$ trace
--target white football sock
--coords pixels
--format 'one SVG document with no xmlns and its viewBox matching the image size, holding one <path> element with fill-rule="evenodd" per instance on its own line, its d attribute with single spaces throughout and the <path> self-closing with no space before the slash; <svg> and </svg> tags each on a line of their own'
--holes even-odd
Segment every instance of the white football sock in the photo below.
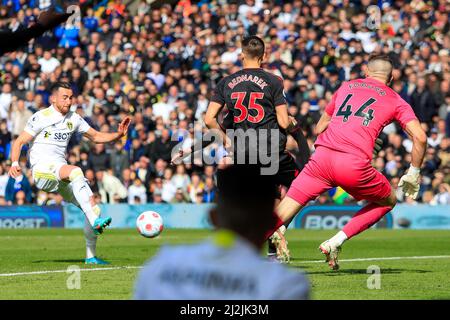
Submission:
<svg viewBox="0 0 450 320">
<path fill-rule="evenodd" d="M 81 170 L 79 169 L 74 169 L 70 175 L 70 179 L 73 192 L 73 194 L 79 205 L 86 216 L 91 226 L 93 226 L 95 221 L 100 215 L 100 209 L 97 205 L 93 207 L 91 203 L 90 199 L 93 194 L 92 191 L 87 183 Z"/>
<path fill-rule="evenodd" d="M 86 217 L 85 221 L 84 232 L 86 243 L 86 258 L 88 259 L 96 256 L 96 249 L 97 235 L 95 235 L 92 228 L 90 223 Z"/>
<path fill-rule="evenodd" d="M 330 239 L 329 241 L 337 245 L 337 246 L 341 246 L 347 239 L 347 235 L 342 231 L 339 231 L 336 235 L 331 238 Z"/>
</svg>

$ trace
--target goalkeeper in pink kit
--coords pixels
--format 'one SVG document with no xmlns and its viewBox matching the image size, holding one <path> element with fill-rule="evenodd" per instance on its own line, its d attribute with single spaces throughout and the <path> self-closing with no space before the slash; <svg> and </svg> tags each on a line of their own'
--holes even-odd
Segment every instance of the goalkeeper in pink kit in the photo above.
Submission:
<svg viewBox="0 0 450 320">
<path fill-rule="evenodd" d="M 377 222 L 396 205 L 395 192 L 386 178 L 371 165 L 372 153 L 376 138 L 385 126 L 396 120 L 412 139 L 413 143 L 411 166 L 401 179 L 399 185 L 406 195 L 416 199 L 419 188 L 419 175 L 425 152 L 427 137 L 409 104 L 387 85 L 391 81 L 393 65 L 387 56 L 380 55 L 369 58 L 365 79 L 358 79 L 343 83 L 340 88 L 336 91 L 316 127 L 317 139 L 315 144 L 316 150 L 303 170 L 293 182 L 286 196 L 276 209 L 280 220 L 275 229 L 295 215 L 309 202 L 331 188 L 340 186 L 358 200 L 367 200 L 369 203 L 355 214 L 353 218 L 336 235 L 322 243 L 319 248 L 331 268 L 335 270 L 339 269 L 338 258 L 342 243 L 367 229 Z"/>
</svg>

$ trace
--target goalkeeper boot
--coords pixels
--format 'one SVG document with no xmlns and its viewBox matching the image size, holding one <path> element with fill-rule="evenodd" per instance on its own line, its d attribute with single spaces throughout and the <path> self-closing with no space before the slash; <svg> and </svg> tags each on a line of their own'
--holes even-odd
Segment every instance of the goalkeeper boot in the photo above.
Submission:
<svg viewBox="0 0 450 320">
<path fill-rule="evenodd" d="M 93 258 L 86 258 L 85 260 L 85 264 L 94 265 L 109 265 L 110 263 L 106 261 L 96 257 L 91 257 Z"/>
<path fill-rule="evenodd" d="M 95 221 L 93 226 L 92 227 L 95 234 L 98 235 L 102 234 L 105 228 L 111 224 L 112 218 L 110 217 L 107 217 L 103 218 L 97 218 Z"/>
<path fill-rule="evenodd" d="M 339 266 L 338 257 L 341 250 L 341 247 L 334 244 L 328 240 L 324 241 L 319 247 L 319 249 L 326 257 L 326 261 L 332 270 L 339 270 Z"/>
<path fill-rule="evenodd" d="M 288 248 L 288 243 L 284 235 L 286 228 L 285 226 L 281 226 L 278 230 L 275 231 L 273 235 L 269 238 L 272 242 L 276 248 L 278 262 L 279 261 L 282 263 L 289 263 L 290 261 L 290 252 Z"/>
</svg>

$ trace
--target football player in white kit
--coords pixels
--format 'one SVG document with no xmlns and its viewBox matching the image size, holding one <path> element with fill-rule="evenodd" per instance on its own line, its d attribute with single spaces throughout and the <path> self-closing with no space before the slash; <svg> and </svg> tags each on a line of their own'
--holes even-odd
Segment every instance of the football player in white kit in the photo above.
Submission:
<svg viewBox="0 0 450 320">
<path fill-rule="evenodd" d="M 25 126 L 24 130 L 14 142 L 12 146 L 11 155 L 12 164 L 8 174 L 14 178 L 21 175 L 21 168 L 18 162 L 23 144 L 29 143 L 29 160 L 34 180 L 37 188 L 49 192 L 57 192 L 62 195 L 65 200 L 78 206 L 84 213 L 86 217 L 84 231 L 86 242 L 86 264 L 109 264 L 96 256 L 96 245 L 97 237 L 111 222 L 111 217 L 100 217 L 100 208 L 95 203 L 92 191 L 87 183 L 83 173 L 79 167 L 67 164 L 66 157 L 66 149 L 72 134 L 79 132 L 95 143 L 108 143 L 119 139 L 126 135 L 131 120 L 127 116 L 119 125 L 117 132 L 111 133 L 100 132 L 90 127 L 88 123 L 76 113 L 69 110 L 72 104 L 73 94 L 70 84 L 66 82 L 59 82 L 54 86 L 50 100 L 52 104 L 47 108 L 39 111 L 32 115 Z"/>
</svg>

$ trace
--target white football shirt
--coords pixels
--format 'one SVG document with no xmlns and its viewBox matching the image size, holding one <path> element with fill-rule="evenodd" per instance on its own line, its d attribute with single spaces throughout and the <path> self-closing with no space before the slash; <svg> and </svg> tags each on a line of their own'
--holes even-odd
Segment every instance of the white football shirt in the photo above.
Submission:
<svg viewBox="0 0 450 320">
<path fill-rule="evenodd" d="M 88 131 L 90 127 L 88 123 L 80 116 L 76 113 L 70 111 L 64 116 L 52 106 L 32 114 L 24 129 L 24 130 L 35 138 L 30 142 L 29 157 L 30 164 L 32 168 L 37 162 L 58 163 L 67 163 L 66 158 L 66 152 L 67 146 L 72 135 L 77 132 L 84 133 Z"/>
<path fill-rule="evenodd" d="M 245 240 L 227 232 L 220 231 L 214 238 L 196 245 L 170 246 L 163 247 L 155 257 L 147 263 L 141 271 L 136 282 L 134 298 L 140 300 L 274 300 L 309 299 L 309 283 L 303 273 L 289 269 L 288 267 L 275 262 L 271 262 L 261 256 L 254 247 Z"/>
</svg>

